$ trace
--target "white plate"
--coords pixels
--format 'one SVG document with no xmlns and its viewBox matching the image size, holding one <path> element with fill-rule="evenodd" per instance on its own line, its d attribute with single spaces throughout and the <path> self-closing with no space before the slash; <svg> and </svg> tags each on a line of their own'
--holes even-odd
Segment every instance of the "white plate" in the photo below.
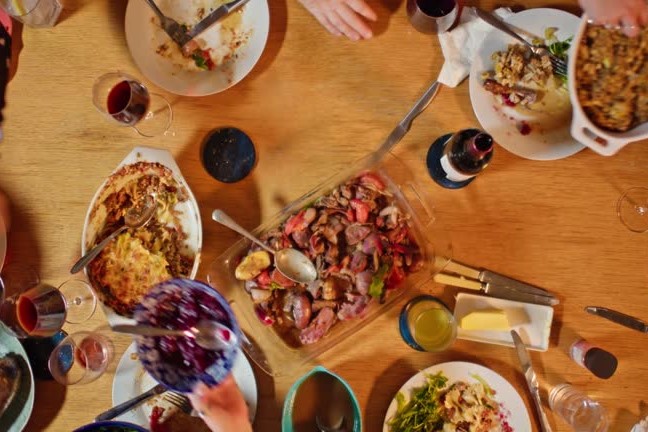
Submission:
<svg viewBox="0 0 648 432">
<path fill-rule="evenodd" d="M 205 96 L 223 91 L 239 82 L 249 73 L 260 58 L 265 47 L 269 31 L 269 9 L 267 0 L 250 0 L 244 7 L 242 14 L 242 31 L 252 31 L 249 41 L 237 50 L 238 57 L 228 65 L 224 65 L 211 71 L 186 71 L 156 53 L 156 48 L 161 44 L 171 40 L 166 34 L 151 23 L 154 13 L 144 0 L 130 0 L 126 9 L 125 30 L 128 47 L 135 62 L 142 73 L 150 80 L 160 87 L 172 93 L 187 96 Z M 173 14 L 165 10 L 169 16 Z"/>
<path fill-rule="evenodd" d="M 494 28 L 485 38 L 474 57 L 470 72 L 469 85 L 472 107 L 483 129 L 490 133 L 496 142 L 510 152 L 527 159 L 536 160 L 554 160 L 568 157 L 582 150 L 584 146 L 576 141 L 570 134 L 570 118 L 568 114 L 564 123 L 557 127 L 547 124 L 547 120 L 528 120 L 532 131 L 527 135 L 523 135 L 518 131 L 517 122 L 523 119 L 522 115 L 502 106 L 496 101 L 494 96 L 483 88 L 481 74 L 493 68 L 491 56 L 495 51 L 505 51 L 510 43 L 518 43 L 515 39 Z M 549 27 L 557 27 L 556 37 L 561 40 L 576 36 L 581 18 L 560 10 L 544 8 L 521 11 L 507 18 L 506 22 L 540 37 L 544 37 L 544 30 Z"/>
<path fill-rule="evenodd" d="M 115 406 L 144 393 L 158 384 L 143 368 L 137 357 L 136 344 L 133 342 L 123 355 L 117 368 L 113 382 L 112 393 L 112 402 Z M 257 406 L 257 388 L 254 373 L 248 360 L 240 350 L 232 370 L 233 376 L 239 387 L 249 408 L 250 421 L 254 422 Z M 129 422 L 148 428 L 151 411 L 155 405 L 165 408 L 170 406 L 160 395 L 121 415 L 117 419 Z"/>
<path fill-rule="evenodd" d="M 177 204 L 175 208 L 180 214 L 180 222 L 187 236 L 185 242 L 187 249 L 195 254 L 195 260 L 189 277 L 193 279 L 196 275 L 199 267 L 202 242 L 202 226 L 199 208 L 196 199 L 181 173 L 169 150 L 141 146 L 134 148 L 114 170 L 113 174 L 123 166 L 133 164 L 137 162 L 157 162 L 170 169 L 176 182 L 185 188 L 189 196 L 188 200 Z M 91 224 L 90 215 L 106 184 L 110 178 L 110 175 L 97 190 L 89 206 L 86 216 L 81 242 L 81 254 L 85 255 L 88 249 L 87 245 L 94 244 L 95 235 L 104 227 Z M 113 310 L 102 303 L 105 314 L 110 325 L 121 324 L 135 324 L 134 320 L 116 314 Z"/>
<path fill-rule="evenodd" d="M 469 383 L 474 383 L 478 382 L 475 375 L 484 380 L 496 393 L 494 399 L 502 405 L 502 409 L 506 412 L 507 416 L 506 420 L 515 432 L 526 432 L 532 430 L 529 416 L 522 398 L 510 383 L 497 373 L 483 366 L 467 362 L 449 362 L 432 366 L 416 374 L 403 385 L 399 391 L 404 394 L 406 402 L 410 400 L 412 389 L 423 386 L 426 382 L 425 375 L 435 374 L 441 371 L 448 379 L 448 384 L 458 381 L 463 381 Z M 397 411 L 397 402 L 394 397 L 387 411 L 383 426 L 383 432 L 390 432 L 388 423 Z"/>
<path fill-rule="evenodd" d="M 18 339 L 4 331 L 0 323 L 0 357 L 4 357 L 7 354 L 14 353 L 21 357 L 23 366 L 21 383 L 17 394 L 11 403 L 8 410 L 0 417 L 0 430 L 8 432 L 19 432 L 23 430 L 28 422 L 32 412 L 35 394 L 33 373 L 26 353 Z"/>
<path fill-rule="evenodd" d="M 472 294 L 460 293 L 457 297 L 454 313 L 455 318 L 459 324 L 461 319 L 469 313 L 477 310 L 498 309 L 504 311 L 508 318 L 512 330 L 516 330 L 527 347 L 532 350 L 547 351 L 549 346 L 549 340 L 553 316 L 553 308 L 549 306 L 526 303 Z M 473 341 L 515 347 L 510 331 L 476 330 L 465 330 L 458 326 L 457 338 Z"/>
</svg>

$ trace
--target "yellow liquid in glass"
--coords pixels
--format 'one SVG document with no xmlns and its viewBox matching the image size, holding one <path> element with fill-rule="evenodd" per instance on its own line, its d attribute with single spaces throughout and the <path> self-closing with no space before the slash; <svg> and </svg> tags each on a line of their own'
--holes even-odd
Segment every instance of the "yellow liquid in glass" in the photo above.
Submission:
<svg viewBox="0 0 648 432">
<path fill-rule="evenodd" d="M 413 336 L 415 341 L 423 348 L 427 351 L 440 351 L 447 347 L 453 337 L 453 325 L 449 313 L 442 309 L 426 309 L 413 318 Z"/>
</svg>

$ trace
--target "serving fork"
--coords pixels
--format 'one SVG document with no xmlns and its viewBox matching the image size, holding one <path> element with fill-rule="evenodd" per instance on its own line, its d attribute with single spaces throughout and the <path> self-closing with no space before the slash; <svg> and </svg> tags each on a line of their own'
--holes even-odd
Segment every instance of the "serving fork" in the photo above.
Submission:
<svg viewBox="0 0 648 432">
<path fill-rule="evenodd" d="M 476 14 L 487 23 L 513 37 L 531 49 L 533 53 L 539 56 L 547 55 L 550 60 L 554 74 L 560 77 L 567 77 L 568 70 L 566 62 L 552 53 L 544 46 L 535 45 L 531 43 L 514 31 L 510 25 L 495 15 L 483 10 L 476 8 Z"/>
</svg>

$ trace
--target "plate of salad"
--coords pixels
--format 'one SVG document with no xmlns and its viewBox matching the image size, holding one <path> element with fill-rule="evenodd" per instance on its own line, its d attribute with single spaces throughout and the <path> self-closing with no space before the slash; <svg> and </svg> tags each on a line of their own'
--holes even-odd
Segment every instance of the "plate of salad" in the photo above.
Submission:
<svg viewBox="0 0 648 432">
<path fill-rule="evenodd" d="M 492 370 L 477 364 L 466 362 L 448 362 L 429 367 L 412 377 L 401 387 L 388 408 L 383 425 L 383 432 L 404 432 L 419 431 L 432 432 L 436 431 L 523 432 L 531 431 L 531 421 L 525 405 L 519 394 L 509 382 Z"/>
<path fill-rule="evenodd" d="M 524 158 L 534 160 L 555 160 L 570 156 L 583 149 L 583 145 L 573 139 L 570 132 L 572 110 L 566 77 L 554 74 L 549 55 L 537 55 L 529 48 L 498 29 L 493 29 L 484 39 L 476 53 L 471 68 L 469 83 L 472 107 L 482 127 L 491 134 L 496 142 L 510 152 Z M 578 31 L 580 18 L 567 12 L 555 9 L 539 8 L 526 10 L 507 17 L 505 21 L 532 44 L 546 47 L 553 55 L 562 59 L 567 63 L 573 37 Z"/>
</svg>

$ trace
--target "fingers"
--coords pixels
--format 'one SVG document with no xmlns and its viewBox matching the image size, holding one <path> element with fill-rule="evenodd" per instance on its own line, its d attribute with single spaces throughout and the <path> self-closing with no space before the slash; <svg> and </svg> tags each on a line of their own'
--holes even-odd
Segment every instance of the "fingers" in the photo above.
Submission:
<svg viewBox="0 0 648 432">
<path fill-rule="evenodd" d="M 349 37 L 354 40 L 358 40 L 361 38 L 367 39 L 372 37 L 372 31 L 366 23 L 360 16 L 360 15 L 349 6 L 343 3 L 337 10 L 337 13 L 345 25 L 343 32 Z"/>
<path fill-rule="evenodd" d="M 325 14 L 318 10 L 313 10 L 312 12 L 316 19 L 332 34 L 336 36 L 341 36 L 342 32 L 329 20 Z"/>
<path fill-rule="evenodd" d="M 365 18 L 371 21 L 376 21 L 377 17 L 376 13 L 370 8 L 364 0 L 347 0 L 347 3 L 350 8 Z"/>
</svg>

